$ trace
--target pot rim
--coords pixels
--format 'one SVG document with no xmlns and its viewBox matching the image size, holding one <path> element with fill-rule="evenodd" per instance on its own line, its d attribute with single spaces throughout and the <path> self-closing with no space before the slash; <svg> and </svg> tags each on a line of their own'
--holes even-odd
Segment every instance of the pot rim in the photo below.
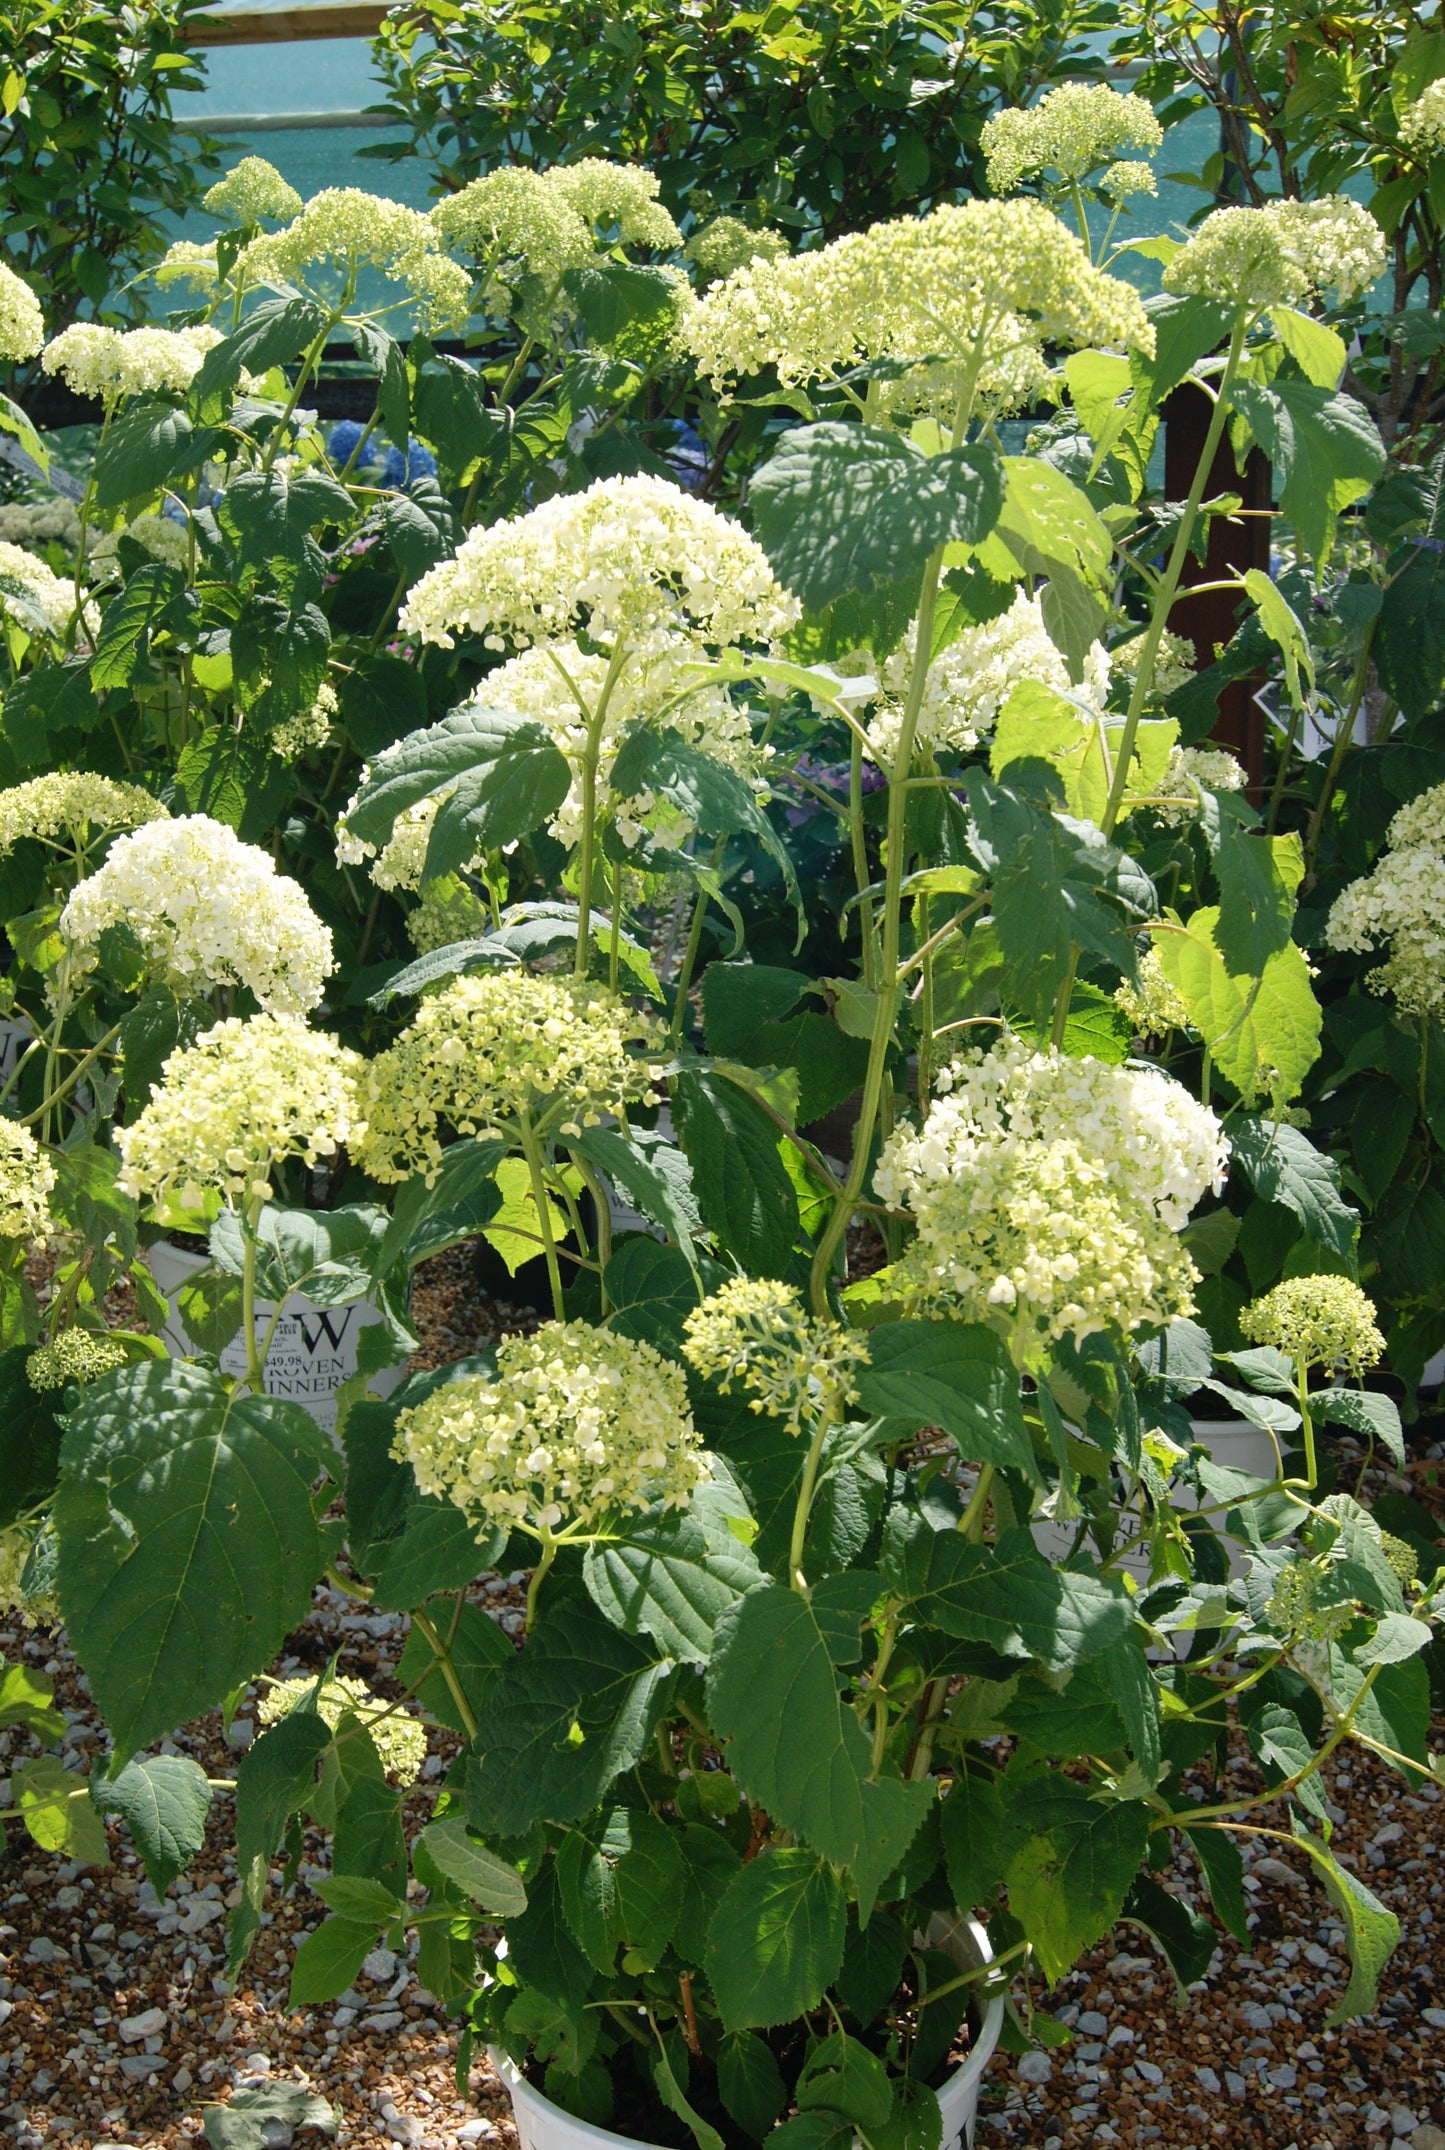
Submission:
<svg viewBox="0 0 1445 2150">
<path fill-rule="evenodd" d="M 618 2145 L 634 2150 L 654 2150 L 641 2139 L 624 2136 L 568 2113 L 535 2087 L 499 2048 L 489 2044 L 486 2049 L 493 2068 L 513 2099 L 524 2097 L 550 2113 L 557 2113 L 577 2141 L 595 2146 L 595 2150 L 618 2150 Z M 941 2103 L 951 2095 L 952 2102 L 976 2089 L 998 2043 L 1004 2017 L 1005 1997 L 1000 1989 L 989 1998 L 979 2020 L 976 2037 L 966 2059 L 950 2073 L 937 2093 Z M 963 1933 L 980 1963 L 992 1961 L 992 1951 L 985 1928 L 969 1914 L 950 1919 L 939 1913 L 930 1924 L 928 1938 L 930 1945 L 944 1944 L 946 1935 Z M 944 2141 L 949 2139 L 949 2121 L 945 2112 Z"/>
</svg>

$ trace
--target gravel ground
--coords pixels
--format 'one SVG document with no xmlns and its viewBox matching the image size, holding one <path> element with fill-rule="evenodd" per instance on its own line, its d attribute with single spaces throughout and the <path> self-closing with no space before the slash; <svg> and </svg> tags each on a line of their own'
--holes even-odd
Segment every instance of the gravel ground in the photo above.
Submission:
<svg viewBox="0 0 1445 2150">
<path fill-rule="evenodd" d="M 204 2106 L 260 2084 L 304 2084 L 339 2107 L 345 2150 L 516 2143 L 506 2096 L 482 2058 L 462 2097 L 455 2081 L 457 2034 L 404 1959 L 378 1948 L 341 2002 L 290 2014 L 285 2004 L 293 1950 L 326 1914 L 309 1884 L 323 1869 L 303 1862 L 293 1896 L 273 1903 L 238 1993 L 223 1985 L 224 1914 L 235 1887 L 230 1800 L 219 1793 L 205 1852 L 165 1899 L 156 1899 L 123 1832 L 111 1827 L 112 1867 L 83 1869 L 40 1852 L 13 1826 L 0 1835 L 0 2118 L 17 2148 L 118 2143 L 168 2150 L 200 2140 Z M 978 2143 L 1062 2150 L 1109 2143 L 1195 2150 L 1241 2135 L 1253 2150 L 1361 2150 L 1405 2140 L 1416 2150 L 1445 2150 L 1445 1802 L 1437 1786 L 1414 1787 L 1357 1756 L 1327 1770 L 1337 1852 L 1400 1916 L 1405 1935 L 1384 1976 L 1377 2015 L 1330 2032 L 1324 2022 L 1348 1977 L 1343 1928 L 1303 1860 L 1275 1842 L 1246 1855 L 1253 1941 L 1248 1953 L 1224 1934 L 1210 1971 L 1181 2004 L 1170 1970 L 1138 1928 L 1100 1948 L 1041 2004 L 1070 2035 L 1052 2051 L 996 2055 L 985 2078 Z M 340 1670 L 390 1692 L 407 1625 L 324 1588 L 272 1671 L 283 1677 L 312 1669 L 340 1650 Z M 535 1317 L 518 1308 L 479 1301 L 465 1254 L 431 1263 L 415 1297 L 424 1339 L 416 1364 L 439 1364 Z M 101 1742 L 85 1682 L 58 1633 L 0 1627 L 0 1659 L 23 1658 L 50 1674 L 69 1726 L 63 1753 L 81 1763 Z M 165 1743 L 224 1778 L 254 1731 L 254 1710 L 243 1704 L 228 1741 L 215 1714 Z M 475 1600 L 512 1635 L 521 1631 L 519 1582 L 494 1576 L 476 1586 Z M 1440 1513 L 1445 1510 L 1438 1448 L 1412 1466 L 1411 1488 Z M 0 1771 L 37 1750 L 29 1734 L 0 1731 Z M 1163 1883 L 1193 1902 L 1198 1872 L 1182 1852 Z M 1239 1797 L 1261 1781 L 1243 1752 L 1227 1772 L 1227 1794 Z M 435 1732 L 423 1777 L 445 1770 L 452 1736 Z M 428 1806 L 424 1784 L 415 1801 L 418 1826 Z"/>
</svg>

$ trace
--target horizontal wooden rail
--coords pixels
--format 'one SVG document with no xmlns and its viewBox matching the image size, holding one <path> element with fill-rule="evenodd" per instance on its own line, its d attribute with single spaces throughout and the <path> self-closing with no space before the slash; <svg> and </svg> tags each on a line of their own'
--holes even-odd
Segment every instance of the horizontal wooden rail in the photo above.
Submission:
<svg viewBox="0 0 1445 2150">
<path fill-rule="evenodd" d="M 363 38 L 373 36 L 390 10 L 383 0 L 333 0 L 333 4 L 271 9 L 231 9 L 196 18 L 187 26 L 187 42 L 198 47 L 270 44 L 321 39 Z"/>
</svg>

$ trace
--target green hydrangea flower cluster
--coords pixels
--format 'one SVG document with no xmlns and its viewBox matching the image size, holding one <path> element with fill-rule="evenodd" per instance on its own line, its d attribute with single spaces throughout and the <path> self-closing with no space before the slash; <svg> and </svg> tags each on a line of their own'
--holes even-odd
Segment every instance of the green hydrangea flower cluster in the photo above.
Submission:
<svg viewBox="0 0 1445 2150">
<path fill-rule="evenodd" d="M 782 1419 L 796 1436 L 804 1420 L 856 1400 L 855 1371 L 869 1359 L 867 1340 L 860 1334 L 808 1314 L 798 1291 L 782 1282 L 741 1277 L 730 1280 L 686 1318 L 684 1354 L 699 1374 L 716 1379 L 725 1394 L 737 1386 L 750 1393 L 750 1409 Z"/>
<path fill-rule="evenodd" d="M 84 1385 L 125 1364 L 127 1356 L 124 1346 L 111 1336 L 71 1326 L 36 1348 L 25 1363 L 29 1386 L 38 1391 L 60 1389 L 71 1381 Z"/>
<path fill-rule="evenodd" d="M 1386 1342 L 1375 1322 L 1375 1307 L 1359 1286 L 1344 1277 L 1319 1275 L 1287 1279 L 1244 1308 L 1239 1317 L 1240 1330 L 1253 1343 L 1273 1346 L 1303 1367 L 1339 1370 L 1358 1378 L 1381 1359 Z"/>
<path fill-rule="evenodd" d="M 386 1774 L 406 1786 L 415 1781 L 427 1753 L 427 1728 L 409 1712 L 389 1705 L 356 1679 L 332 1671 L 317 1690 L 317 1681 L 300 1678 L 274 1682 L 261 1689 L 257 1713 L 263 1725 L 273 1724 L 301 1707 L 313 1709 L 333 1733 L 344 1730 L 348 1718 L 364 1729 L 373 1742 Z"/>
</svg>

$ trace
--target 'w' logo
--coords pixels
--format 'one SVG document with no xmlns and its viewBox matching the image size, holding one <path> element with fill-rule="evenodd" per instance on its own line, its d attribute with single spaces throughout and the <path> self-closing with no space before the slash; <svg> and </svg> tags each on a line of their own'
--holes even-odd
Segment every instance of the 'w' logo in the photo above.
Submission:
<svg viewBox="0 0 1445 2150">
<path fill-rule="evenodd" d="M 337 1310 L 314 1310 L 311 1314 L 297 1313 L 297 1322 L 308 1352 L 315 1352 L 322 1336 L 326 1337 L 333 1351 L 339 1350 L 356 1311 L 354 1307 Z"/>
</svg>

